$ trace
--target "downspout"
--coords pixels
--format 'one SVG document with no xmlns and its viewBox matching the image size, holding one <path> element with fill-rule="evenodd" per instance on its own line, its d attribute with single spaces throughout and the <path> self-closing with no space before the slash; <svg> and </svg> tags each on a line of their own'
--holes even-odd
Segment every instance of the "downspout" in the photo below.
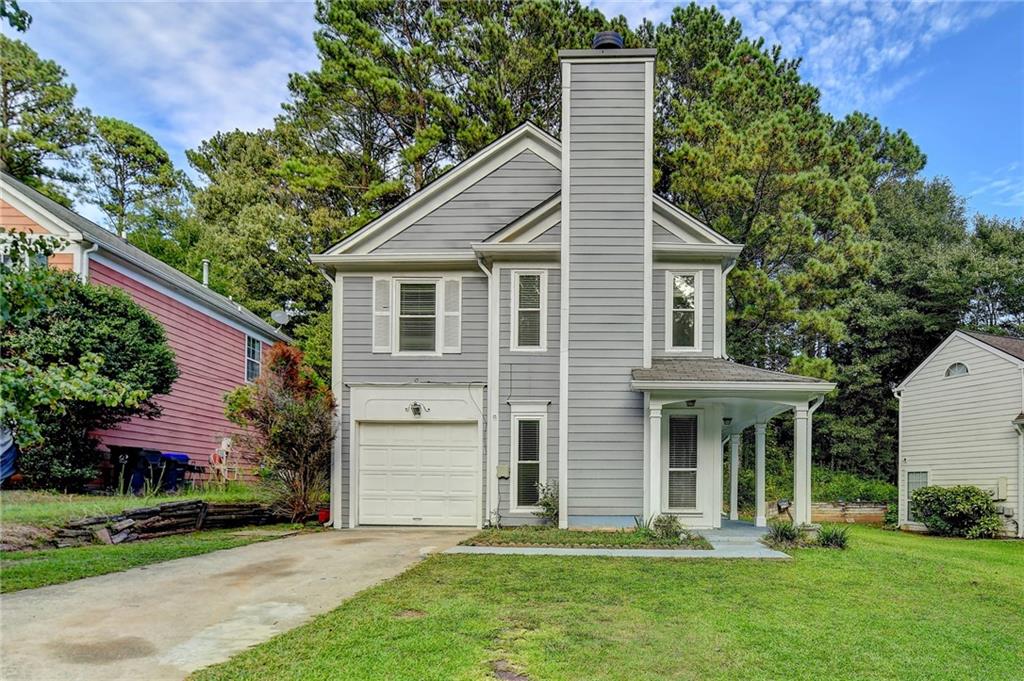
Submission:
<svg viewBox="0 0 1024 681">
<path fill-rule="evenodd" d="M 494 421 L 496 398 L 494 388 L 497 380 L 496 371 L 496 358 L 493 345 L 496 339 L 491 337 L 495 327 L 493 323 L 497 311 L 492 309 L 492 289 L 496 284 L 493 280 L 493 269 L 487 266 L 483 254 L 477 253 L 476 257 L 477 265 L 487 278 L 488 303 L 487 380 L 487 405 L 485 421 L 486 425 L 486 465 L 487 469 L 485 477 L 486 483 L 484 489 L 484 504 L 487 514 L 483 520 L 482 524 L 490 524 L 493 517 L 498 513 L 498 501 L 492 493 L 492 486 L 495 482 L 497 454 L 493 445 L 496 439 L 494 435 L 497 425 Z"/>
<path fill-rule="evenodd" d="M 1017 537 L 1024 540 L 1024 522 L 1022 522 L 1022 509 L 1024 509 L 1024 418 L 1018 418 L 1013 423 L 1017 432 L 1018 455 L 1017 460 L 1017 507 L 1014 520 L 1017 527 Z"/>
<path fill-rule="evenodd" d="M 726 267 L 722 270 L 722 297 L 721 301 L 722 309 L 722 325 L 721 354 L 724 359 L 729 359 L 726 340 L 726 320 L 727 316 L 726 303 L 727 298 L 726 293 L 727 288 L 726 283 L 728 275 L 737 264 L 737 259 L 733 258 Z"/>
<path fill-rule="evenodd" d="M 89 283 L 89 256 L 97 251 L 99 247 L 99 243 L 92 243 L 94 244 L 87 249 L 81 249 L 80 277 L 83 283 Z"/>
</svg>

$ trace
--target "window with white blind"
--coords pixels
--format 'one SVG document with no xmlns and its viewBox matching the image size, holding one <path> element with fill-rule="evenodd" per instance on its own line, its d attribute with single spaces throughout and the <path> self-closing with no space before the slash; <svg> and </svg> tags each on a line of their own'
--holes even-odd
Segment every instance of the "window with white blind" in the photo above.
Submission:
<svg viewBox="0 0 1024 681">
<path fill-rule="evenodd" d="M 699 351 L 701 347 L 701 317 L 699 308 L 701 285 L 701 272 L 666 272 L 665 351 L 673 352 Z"/>
<path fill-rule="evenodd" d="M 262 359 L 262 344 L 260 340 L 246 335 L 246 349 L 245 378 L 246 382 L 251 382 L 257 379 L 261 375 Z"/>
<path fill-rule="evenodd" d="M 912 495 L 915 490 L 928 486 L 928 472 L 924 471 L 907 471 L 906 492 L 906 517 L 908 522 L 917 522 L 912 511 Z"/>
<path fill-rule="evenodd" d="M 546 484 L 546 414 L 525 412 L 515 413 L 515 407 L 512 419 L 511 447 L 512 461 L 510 480 L 511 500 L 511 511 L 536 509 L 539 498 L 539 485 Z"/>
<path fill-rule="evenodd" d="M 694 415 L 670 415 L 668 427 L 668 474 L 667 478 L 668 496 L 668 509 L 673 510 L 695 510 L 697 506 L 698 425 L 698 417 Z"/>
<path fill-rule="evenodd" d="M 407 353 L 435 353 L 438 347 L 437 282 L 407 281 L 398 280 L 397 285 L 397 338 L 398 352 Z"/>
<path fill-rule="evenodd" d="M 513 316 L 512 320 L 511 349 L 516 350 L 527 350 L 542 351 L 546 349 L 546 271 L 514 271 L 512 277 L 512 306 Z"/>
</svg>

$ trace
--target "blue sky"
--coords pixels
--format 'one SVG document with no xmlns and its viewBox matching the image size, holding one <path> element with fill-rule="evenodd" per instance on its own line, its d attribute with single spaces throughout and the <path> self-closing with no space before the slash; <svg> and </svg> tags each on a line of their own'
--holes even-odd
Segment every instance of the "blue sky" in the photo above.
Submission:
<svg viewBox="0 0 1024 681">
<path fill-rule="evenodd" d="M 783 44 L 785 55 L 804 57 L 803 76 L 822 90 L 824 107 L 838 117 L 856 109 L 870 112 L 891 128 L 905 128 L 930 157 L 925 174 L 949 176 L 971 210 L 1011 217 L 1024 217 L 1024 2 L 733 2 L 716 3 L 724 14 L 740 19 L 747 34 Z M 20 36 L 44 56 L 63 65 L 79 89 L 79 103 L 100 114 L 123 118 L 150 131 L 184 168 L 184 151 L 220 130 L 257 128 L 271 124 L 287 94 L 287 74 L 316 67 L 311 2 L 192 3 L 90 2 L 60 3 L 22 2 L 35 19 L 29 32 Z M 661 22 L 676 3 L 651 0 L 591 0 L 607 15 L 625 14 L 633 25 L 643 17 Z"/>
</svg>

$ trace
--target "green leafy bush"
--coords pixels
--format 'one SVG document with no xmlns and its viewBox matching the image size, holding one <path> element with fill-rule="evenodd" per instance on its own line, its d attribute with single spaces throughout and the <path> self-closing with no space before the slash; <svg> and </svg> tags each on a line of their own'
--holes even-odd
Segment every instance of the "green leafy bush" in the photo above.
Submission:
<svg viewBox="0 0 1024 681">
<path fill-rule="evenodd" d="M 243 447 L 257 456 L 278 496 L 278 505 L 296 522 L 303 521 L 315 512 L 318 506 L 327 495 L 329 462 L 335 433 L 334 417 L 335 403 L 333 395 L 312 370 L 303 363 L 303 354 L 297 349 L 277 342 L 269 351 L 262 374 L 253 384 L 239 387 L 225 395 L 227 418 L 245 429 L 245 433 L 239 438 Z"/>
<path fill-rule="evenodd" d="M 894 530 L 898 529 L 899 521 L 899 508 L 897 503 L 890 502 L 887 505 L 884 517 L 883 528 L 889 530 Z"/>
<path fill-rule="evenodd" d="M 683 528 L 679 520 L 675 515 L 665 514 L 661 514 L 654 518 L 651 524 L 651 530 L 656 538 L 661 539 L 667 539 L 678 538 L 683 532 Z"/>
<path fill-rule="evenodd" d="M 559 518 L 559 496 L 557 484 L 553 482 L 549 484 L 538 483 L 538 498 L 537 505 L 540 509 L 534 513 L 535 516 L 542 519 L 546 525 L 557 526 Z"/>
<path fill-rule="evenodd" d="M 40 266 L 25 266 L 26 258 L 12 258 L 11 263 L 0 266 L 4 293 L 15 292 L 4 311 L 5 320 L 0 337 L 0 417 L 14 432 L 22 451 L 18 465 L 29 486 L 73 490 L 95 476 L 99 459 L 98 442 L 90 433 L 110 428 L 135 416 L 157 417 L 161 410 L 152 397 L 169 392 L 178 372 L 161 324 L 120 289 L 82 283 L 77 276 Z M 17 244 L 16 239 L 4 234 L 5 246 Z"/>
<path fill-rule="evenodd" d="M 924 524 L 931 533 L 947 536 L 972 538 L 995 537 L 1002 531 L 1003 523 L 989 494 L 974 486 L 963 485 L 950 487 L 929 486 L 917 489 L 912 494 L 911 503 L 914 516 Z"/>
<path fill-rule="evenodd" d="M 794 545 L 800 541 L 801 535 L 801 531 L 793 522 L 774 520 L 769 523 L 766 538 L 769 543 L 775 545 Z"/>
<path fill-rule="evenodd" d="M 822 526 L 818 533 L 817 540 L 818 545 L 827 548 L 847 549 L 849 540 L 849 526 L 830 524 Z"/>
</svg>

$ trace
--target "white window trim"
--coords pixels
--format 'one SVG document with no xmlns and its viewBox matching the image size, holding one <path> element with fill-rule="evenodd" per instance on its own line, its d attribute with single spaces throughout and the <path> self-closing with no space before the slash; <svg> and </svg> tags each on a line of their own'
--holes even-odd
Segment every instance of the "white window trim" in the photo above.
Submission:
<svg viewBox="0 0 1024 681">
<path fill-rule="evenodd" d="M 393 277 L 391 288 L 391 326 L 392 356 L 407 356 L 433 357 L 442 356 L 443 341 L 444 309 L 442 277 Z M 435 308 L 434 312 L 435 324 L 435 349 L 431 351 L 400 351 L 400 295 L 401 287 L 403 283 L 410 284 L 432 283 L 435 288 Z"/>
<path fill-rule="evenodd" d="M 535 505 L 527 506 L 518 505 L 518 424 L 520 420 L 536 420 L 540 422 L 539 427 L 540 447 L 538 480 L 540 484 L 547 484 L 547 445 L 548 441 L 547 418 L 547 404 L 541 405 L 533 404 L 512 405 L 510 423 L 511 431 L 509 459 L 510 465 L 509 492 L 509 503 L 510 513 L 532 513 L 538 511 L 539 507 Z"/>
<path fill-rule="evenodd" d="M 911 492 L 909 489 L 909 475 L 913 473 L 923 473 L 926 477 L 926 482 L 925 486 L 931 486 L 931 469 L 920 467 L 907 467 L 903 473 L 904 504 L 901 510 L 904 516 L 904 520 L 906 524 L 916 527 L 924 528 L 926 526 L 919 520 L 912 520 L 910 517 Z"/>
<path fill-rule="evenodd" d="M 970 375 L 970 367 L 966 362 L 958 361 L 954 361 L 949 364 L 946 367 L 943 371 L 943 378 L 948 379 L 954 379 Z M 955 365 L 961 365 L 965 368 L 965 372 L 961 374 L 951 375 L 947 372 Z"/>
<path fill-rule="evenodd" d="M 664 331 L 665 353 L 697 353 L 702 351 L 702 316 L 703 297 L 702 274 L 701 270 L 667 270 L 665 280 Z M 694 277 L 695 296 L 694 301 L 694 346 L 688 347 L 678 347 L 672 345 L 673 301 L 673 282 L 675 276 L 690 276 Z"/>
<path fill-rule="evenodd" d="M 512 270 L 511 275 L 511 284 L 512 290 L 510 316 L 510 350 L 517 352 L 545 352 L 547 348 L 547 299 L 548 295 L 547 282 L 547 269 L 532 269 L 530 270 Z M 520 347 L 518 342 L 519 288 L 519 280 L 521 275 L 535 275 L 540 277 L 540 345 Z"/>
<path fill-rule="evenodd" d="M 245 347 L 244 351 L 245 355 L 245 359 L 243 375 L 245 382 L 251 384 L 255 379 L 260 377 L 262 373 L 263 349 L 263 344 L 260 339 L 250 335 L 246 335 Z M 257 360 L 249 357 L 249 349 L 250 341 L 255 341 L 259 356 Z M 255 361 L 259 365 L 254 379 L 249 379 L 249 362 Z"/>
<path fill-rule="evenodd" d="M 688 410 L 679 410 L 663 411 L 663 428 L 664 436 L 662 456 L 662 507 L 666 513 L 678 515 L 693 515 L 703 513 L 701 491 L 701 457 L 703 418 L 703 412 L 699 410 Z M 695 416 L 696 422 L 697 464 L 695 468 L 670 468 L 670 439 L 671 435 L 670 419 L 675 416 Z M 694 471 L 696 480 L 695 491 L 695 506 L 690 508 L 670 506 L 669 482 L 670 474 L 673 470 L 678 471 Z"/>
</svg>

